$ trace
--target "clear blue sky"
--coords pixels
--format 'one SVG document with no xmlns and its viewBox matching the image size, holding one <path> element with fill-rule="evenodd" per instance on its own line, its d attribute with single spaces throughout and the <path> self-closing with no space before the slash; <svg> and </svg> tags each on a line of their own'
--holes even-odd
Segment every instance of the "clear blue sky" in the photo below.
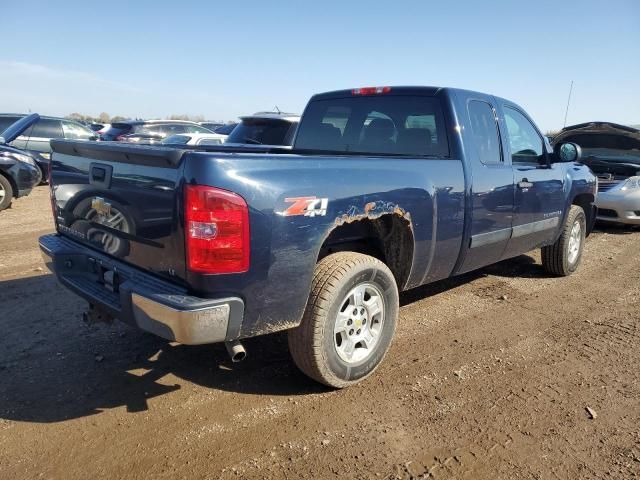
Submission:
<svg viewBox="0 0 640 480">
<path fill-rule="evenodd" d="M 598 120 L 640 124 L 640 0 L 518 1 L 304 1 L 165 1 L 161 0 L 54 2 L 0 0 L 3 21 L 0 57 L 0 111 L 36 111 L 43 114 L 62 115 L 73 112 L 150 117 L 185 113 L 227 120 L 277 105 L 282 110 L 301 111 L 310 95 L 317 92 L 368 85 L 430 85 L 462 87 L 495 94 L 514 100 L 527 109 L 543 130 L 561 128 L 570 81 L 576 81 L 567 123 Z"/>
</svg>

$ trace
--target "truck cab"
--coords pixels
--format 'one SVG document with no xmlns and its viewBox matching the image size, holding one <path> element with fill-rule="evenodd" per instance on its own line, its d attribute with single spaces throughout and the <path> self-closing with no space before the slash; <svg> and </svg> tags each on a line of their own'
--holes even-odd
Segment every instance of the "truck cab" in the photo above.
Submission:
<svg viewBox="0 0 640 480">
<path fill-rule="evenodd" d="M 569 142 L 551 147 L 524 109 L 509 100 L 476 92 L 440 87 L 366 87 L 313 95 L 303 114 L 291 148 L 219 146 L 173 147 L 52 141 L 51 196 L 57 232 L 39 240 L 46 262 L 62 283 L 89 301 L 89 319 L 117 318 L 169 340 L 190 344 L 225 342 L 233 359 L 243 357 L 242 339 L 288 329 L 289 347 L 296 365 L 308 376 L 338 389 L 363 380 L 379 365 L 392 340 L 398 318 L 398 292 L 469 271 L 540 248 L 545 272 L 566 277 L 577 270 L 593 218 L 597 180 L 588 168 L 580 164 L 580 147 Z"/>
</svg>

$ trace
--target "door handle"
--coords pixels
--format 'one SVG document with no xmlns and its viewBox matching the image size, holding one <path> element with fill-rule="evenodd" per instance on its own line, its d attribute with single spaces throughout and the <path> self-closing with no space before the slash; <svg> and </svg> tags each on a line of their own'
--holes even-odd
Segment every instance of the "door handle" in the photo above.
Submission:
<svg viewBox="0 0 640 480">
<path fill-rule="evenodd" d="M 528 179 L 524 178 L 517 184 L 520 189 L 526 189 L 531 188 L 534 186 L 533 183 L 529 182 Z"/>
</svg>

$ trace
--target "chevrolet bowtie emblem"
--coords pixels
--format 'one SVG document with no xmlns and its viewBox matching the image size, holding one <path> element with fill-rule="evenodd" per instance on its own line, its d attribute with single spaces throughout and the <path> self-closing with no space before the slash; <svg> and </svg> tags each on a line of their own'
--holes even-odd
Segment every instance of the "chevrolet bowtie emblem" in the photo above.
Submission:
<svg viewBox="0 0 640 480">
<path fill-rule="evenodd" d="M 96 211 L 99 215 L 107 217 L 111 215 L 111 204 L 107 202 L 101 197 L 95 197 L 91 203 L 91 208 Z"/>
</svg>

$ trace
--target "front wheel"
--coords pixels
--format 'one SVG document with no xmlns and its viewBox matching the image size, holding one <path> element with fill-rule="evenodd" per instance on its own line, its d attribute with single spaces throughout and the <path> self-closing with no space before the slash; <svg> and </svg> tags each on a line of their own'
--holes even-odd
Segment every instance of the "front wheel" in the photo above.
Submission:
<svg viewBox="0 0 640 480">
<path fill-rule="evenodd" d="M 385 264 L 371 256 L 352 252 L 340 252 L 325 257 L 316 265 L 309 300 L 300 326 L 290 331 L 288 335 L 289 348 L 295 363 L 302 372 L 316 381 L 335 388 L 342 388 L 361 381 L 372 373 L 382 361 L 389 347 L 395 331 L 399 307 L 398 290 L 393 274 Z"/>
<path fill-rule="evenodd" d="M 14 192 L 11 184 L 7 178 L 0 174 L 0 211 L 6 209 L 11 205 L 13 197 Z"/>
<path fill-rule="evenodd" d="M 559 239 L 552 245 L 546 246 L 542 248 L 541 253 L 543 268 L 550 273 L 561 276 L 567 276 L 575 272 L 580 263 L 586 236 L 586 217 L 582 208 L 576 205 L 572 205 L 569 211 Z"/>
</svg>

